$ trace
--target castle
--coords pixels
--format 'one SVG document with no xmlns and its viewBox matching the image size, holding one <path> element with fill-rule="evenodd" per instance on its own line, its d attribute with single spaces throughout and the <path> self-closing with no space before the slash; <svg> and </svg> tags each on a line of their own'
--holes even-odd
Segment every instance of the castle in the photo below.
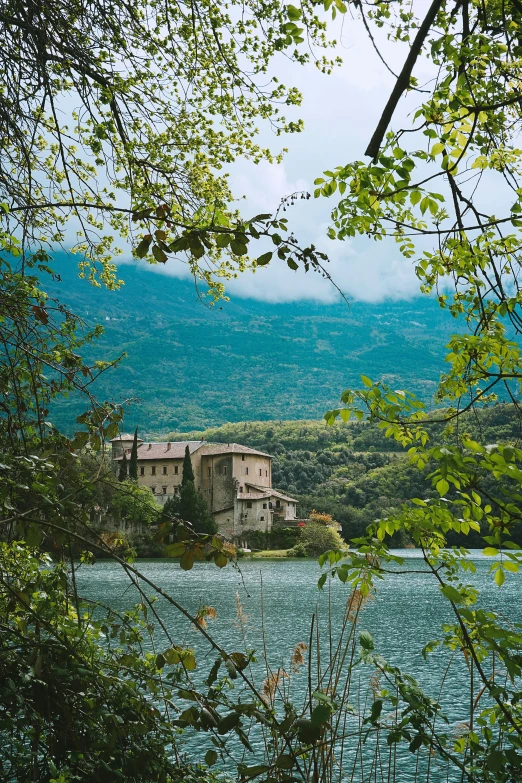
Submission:
<svg viewBox="0 0 522 783">
<path fill-rule="evenodd" d="M 205 499 L 221 533 L 231 540 L 246 546 L 244 532 L 248 530 L 270 532 L 273 525 L 293 526 L 297 523 L 296 512 L 297 501 L 272 487 L 272 456 L 236 443 L 222 444 L 203 441 L 146 442 L 138 438 L 138 484 L 151 489 L 157 501 L 162 504 L 169 498 L 179 493 L 182 477 L 182 467 L 187 445 L 190 453 L 196 486 Z M 123 434 L 111 440 L 113 461 L 118 464 L 126 453 L 129 458 L 134 436 L 129 434 Z"/>
</svg>

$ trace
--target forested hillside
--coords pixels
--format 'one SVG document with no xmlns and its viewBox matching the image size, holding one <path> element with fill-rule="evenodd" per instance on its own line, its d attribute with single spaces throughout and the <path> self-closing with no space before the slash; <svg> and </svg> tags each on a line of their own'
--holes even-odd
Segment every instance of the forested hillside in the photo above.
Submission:
<svg viewBox="0 0 522 783">
<path fill-rule="evenodd" d="M 410 302 L 320 304 L 311 302 L 276 304 L 238 298 L 211 308 L 199 301 L 193 284 L 130 265 L 120 266 L 119 273 L 126 283 L 118 292 L 96 289 L 77 277 L 76 258 L 55 257 L 54 266 L 60 277 L 50 288 L 90 325 L 102 323 L 106 334 L 88 349 L 89 358 L 112 360 L 124 351 L 128 355 L 120 366 L 106 373 L 93 390 L 100 398 L 133 400 L 126 418 L 126 429 L 139 425 L 142 434 L 155 435 L 174 429 L 202 428 L 230 421 L 317 418 L 336 405 L 342 390 L 359 385 L 362 372 L 374 379 L 384 379 L 396 388 L 407 388 L 429 401 L 444 368 L 445 344 L 459 325 L 433 301 L 423 297 Z M 74 398 L 59 404 L 52 417 L 58 426 L 70 428 L 79 405 Z"/>
<path fill-rule="evenodd" d="M 367 526 L 376 519 L 398 512 L 402 504 L 414 497 L 438 496 L 424 474 L 411 464 L 404 450 L 394 440 L 386 439 L 378 426 L 356 422 L 328 427 L 324 421 L 300 421 L 243 422 L 189 433 L 171 432 L 165 439 L 204 439 L 218 442 L 238 442 L 261 450 L 273 455 L 273 485 L 298 498 L 299 516 L 305 516 L 313 509 L 329 513 L 342 523 L 345 540 L 362 534 Z M 458 437 L 476 439 L 483 443 L 517 443 L 521 437 L 520 423 L 512 405 L 497 405 L 464 416 L 459 425 L 459 431 L 432 424 L 431 431 L 433 444 L 455 443 Z"/>
</svg>

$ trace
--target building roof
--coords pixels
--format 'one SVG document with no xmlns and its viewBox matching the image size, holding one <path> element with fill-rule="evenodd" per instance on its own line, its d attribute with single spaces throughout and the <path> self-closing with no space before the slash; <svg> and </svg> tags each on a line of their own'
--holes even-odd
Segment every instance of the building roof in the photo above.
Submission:
<svg viewBox="0 0 522 783">
<path fill-rule="evenodd" d="M 186 447 L 188 446 L 191 455 L 200 448 L 204 443 L 204 441 L 180 441 L 178 442 L 172 442 L 150 443 L 143 442 L 139 444 L 137 453 L 138 461 L 147 460 L 176 459 L 183 459 L 185 454 Z M 117 461 L 123 458 L 118 456 Z"/>
<path fill-rule="evenodd" d="M 298 503 L 297 499 L 290 497 L 275 489 L 263 487 L 245 482 L 244 482 L 246 486 L 253 488 L 256 492 L 242 493 L 238 493 L 238 499 L 259 499 L 272 496 L 289 502 Z"/>
<path fill-rule="evenodd" d="M 228 453 L 234 453 L 256 455 L 271 458 L 269 454 L 235 443 L 222 444 L 218 443 L 210 443 L 203 440 L 195 441 L 158 442 L 154 443 L 144 442 L 139 439 L 138 452 L 138 460 L 153 459 L 182 459 L 185 453 L 185 449 L 188 444 L 191 454 L 200 449 L 204 449 L 200 452 L 204 455 L 216 455 Z M 124 434 L 112 440 L 115 441 L 123 441 L 127 440 L 132 441 L 134 436 Z M 118 457 L 117 461 L 123 457 Z"/>
<path fill-rule="evenodd" d="M 134 439 L 134 434 L 123 433 L 113 438 L 112 438 L 110 442 L 125 441 L 133 441 Z M 143 442 L 141 438 L 138 437 L 137 440 L 139 442 Z"/>
<path fill-rule="evenodd" d="M 210 454 L 233 453 L 249 454 L 262 456 L 271 458 L 269 454 L 235 443 L 216 443 L 204 442 L 205 447 L 204 452 L 205 455 Z"/>
</svg>

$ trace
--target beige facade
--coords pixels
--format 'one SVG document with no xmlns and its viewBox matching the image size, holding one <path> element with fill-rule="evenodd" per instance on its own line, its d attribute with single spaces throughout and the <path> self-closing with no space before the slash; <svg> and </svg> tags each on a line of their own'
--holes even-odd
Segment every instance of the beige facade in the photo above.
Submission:
<svg viewBox="0 0 522 783">
<path fill-rule="evenodd" d="M 250 530 L 269 532 L 274 524 L 291 524 L 295 522 L 297 501 L 272 488 L 271 456 L 238 444 L 222 444 L 193 441 L 150 443 L 138 441 L 138 481 L 140 485 L 150 488 L 158 502 L 162 503 L 179 493 L 182 477 L 182 470 L 185 448 L 189 447 L 196 487 L 203 495 L 216 521 L 219 531 L 228 538 L 244 545 L 248 544 L 246 532 Z M 122 435 L 112 440 L 113 458 L 117 465 L 125 453 L 129 459 L 132 446 L 133 435 Z"/>
</svg>

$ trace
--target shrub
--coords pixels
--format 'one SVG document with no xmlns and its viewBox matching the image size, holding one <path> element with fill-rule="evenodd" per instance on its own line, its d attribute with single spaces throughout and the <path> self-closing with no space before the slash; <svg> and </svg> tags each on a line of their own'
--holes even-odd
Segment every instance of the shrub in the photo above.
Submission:
<svg viewBox="0 0 522 783">
<path fill-rule="evenodd" d="M 339 534 L 333 527 L 311 521 L 306 527 L 300 529 L 299 539 L 296 545 L 289 553 L 290 556 L 295 556 L 300 557 L 304 556 L 317 557 L 327 551 L 334 549 L 342 549 L 346 548 L 346 544 Z"/>
</svg>

